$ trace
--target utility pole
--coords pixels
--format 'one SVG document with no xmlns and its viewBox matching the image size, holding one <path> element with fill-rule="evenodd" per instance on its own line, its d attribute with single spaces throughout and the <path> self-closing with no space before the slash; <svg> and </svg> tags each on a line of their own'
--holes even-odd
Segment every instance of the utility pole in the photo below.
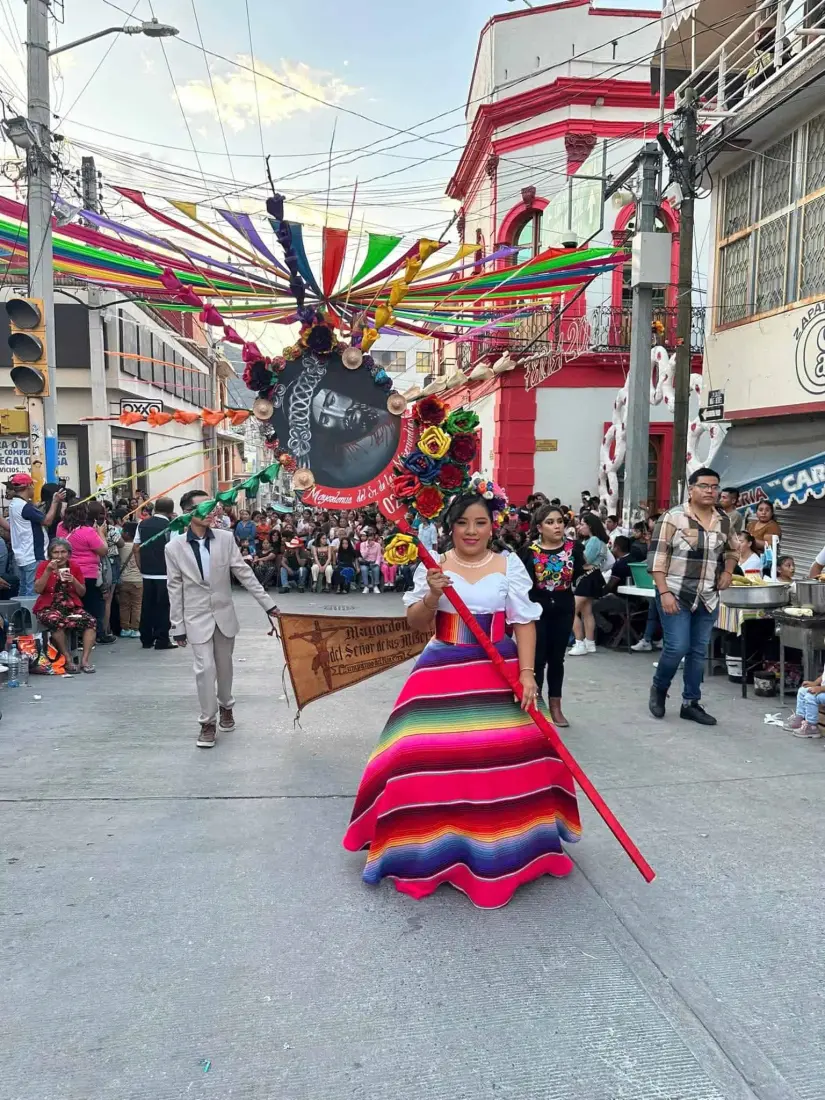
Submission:
<svg viewBox="0 0 825 1100">
<path fill-rule="evenodd" d="M 688 427 L 689 421 L 693 262 L 694 213 L 697 131 L 696 94 L 693 88 L 687 88 L 680 112 L 682 125 L 670 133 L 674 143 L 682 145 L 682 155 L 672 167 L 677 168 L 683 197 L 679 212 L 680 218 L 677 331 L 677 345 L 675 355 L 675 383 L 673 449 L 670 492 L 670 505 L 678 504 L 683 497 L 686 477 Z"/>
<path fill-rule="evenodd" d="M 655 220 L 658 203 L 657 186 L 660 156 L 658 144 L 646 143 L 637 159 L 642 175 L 641 193 L 637 204 L 636 229 L 633 246 L 632 301 L 632 319 L 626 438 L 625 472 L 623 498 L 622 524 L 627 529 L 643 515 L 643 510 L 648 501 L 649 430 L 651 363 L 652 289 L 651 273 L 647 266 L 646 247 L 655 231 Z"/>
<path fill-rule="evenodd" d="M 87 289 L 89 336 L 91 417 L 104 418 L 110 414 L 107 387 L 104 331 L 103 292 L 97 287 L 90 284 Z M 88 433 L 89 471 L 91 491 L 96 492 L 102 487 L 112 469 L 111 425 L 106 419 L 93 419 L 87 426 Z M 81 187 L 84 209 L 94 213 L 100 213 L 99 190 L 99 177 L 93 156 L 83 156 L 81 163 Z M 128 471 L 119 471 L 120 476 L 125 476 Z"/>
<path fill-rule="evenodd" d="M 45 463 L 46 480 L 52 482 L 57 479 L 58 439 L 53 263 L 51 221 L 52 203 L 49 60 L 47 0 L 27 0 L 27 84 L 28 118 L 36 139 L 27 154 L 28 218 L 28 271 L 29 297 L 42 299 L 47 361 L 48 386 L 46 396 L 28 398 L 30 422 L 31 452 L 30 457 L 33 468 L 37 461 Z M 42 454 L 34 454 L 38 433 L 31 430 L 39 421 L 42 425 Z"/>
</svg>

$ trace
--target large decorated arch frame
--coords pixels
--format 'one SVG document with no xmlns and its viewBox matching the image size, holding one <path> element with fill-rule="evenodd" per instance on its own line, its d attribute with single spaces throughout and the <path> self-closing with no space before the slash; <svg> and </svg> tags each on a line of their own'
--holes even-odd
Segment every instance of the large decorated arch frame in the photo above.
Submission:
<svg viewBox="0 0 825 1100">
<path fill-rule="evenodd" d="M 156 310 L 194 314 L 222 340 L 241 345 L 247 385 L 257 393 L 254 410 L 268 447 L 285 468 L 295 467 L 294 485 L 311 502 L 349 509 L 388 496 L 395 459 L 411 450 L 416 424 L 405 419 L 406 401 L 370 352 L 379 336 L 415 335 L 441 344 L 465 342 L 492 330 L 504 337 L 521 318 L 556 302 L 627 259 L 627 253 L 615 248 L 550 249 L 519 264 L 514 248 L 501 248 L 479 258 L 474 245 L 320 227 L 321 271 L 314 273 L 306 250 L 304 225 L 286 219 L 283 196 L 274 193 L 266 202 L 267 221 L 284 256 L 279 260 L 264 238 L 267 228 L 248 214 L 171 199 L 161 200 L 175 212 L 166 211 L 135 189 L 115 188 L 120 198 L 142 210 L 140 228 L 79 207 L 70 213 L 83 222 L 54 228 L 54 263 L 57 280 L 109 287 Z M 26 213 L 23 205 L 0 196 L 0 276 L 7 280 L 25 272 L 28 256 Z M 239 322 L 299 325 L 298 340 L 272 358 L 237 331 Z"/>
</svg>

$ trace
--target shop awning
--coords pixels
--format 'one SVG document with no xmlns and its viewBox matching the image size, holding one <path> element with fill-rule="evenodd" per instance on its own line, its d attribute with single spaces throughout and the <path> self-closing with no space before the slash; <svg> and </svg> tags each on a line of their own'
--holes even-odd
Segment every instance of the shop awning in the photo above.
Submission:
<svg viewBox="0 0 825 1100">
<path fill-rule="evenodd" d="M 740 506 L 754 506 L 762 500 L 770 500 L 780 509 L 788 508 L 791 504 L 825 496 L 825 451 L 817 451 L 805 425 L 797 424 L 770 426 L 749 425 L 732 427 L 712 464 L 720 473 L 722 484 L 740 489 Z"/>
</svg>

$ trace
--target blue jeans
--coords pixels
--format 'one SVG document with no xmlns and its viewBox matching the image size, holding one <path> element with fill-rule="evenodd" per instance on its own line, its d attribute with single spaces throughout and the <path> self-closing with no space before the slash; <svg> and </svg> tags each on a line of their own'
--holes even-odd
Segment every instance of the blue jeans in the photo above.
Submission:
<svg viewBox="0 0 825 1100">
<path fill-rule="evenodd" d="M 665 614 L 661 606 L 661 597 L 657 592 L 656 603 L 662 624 L 664 645 L 653 679 L 653 685 L 658 691 L 667 692 L 676 673 L 681 660 L 685 659 L 684 670 L 683 701 L 688 703 L 701 700 L 701 687 L 708 644 L 716 618 L 716 611 L 710 613 L 701 602 L 695 611 L 691 611 L 680 604 L 678 612 L 672 615 Z"/>
<path fill-rule="evenodd" d="M 819 706 L 825 704 L 825 693 L 821 692 L 817 693 L 803 687 L 799 687 L 797 698 L 796 714 L 803 718 L 812 725 L 818 724 L 819 712 Z"/>
<path fill-rule="evenodd" d="M 37 566 L 37 562 L 25 565 L 18 564 L 18 569 L 20 580 L 19 596 L 24 597 L 31 597 L 35 595 L 34 588 L 35 573 Z"/>
<path fill-rule="evenodd" d="M 297 571 L 289 570 L 286 566 L 282 566 L 280 571 L 281 587 L 285 588 L 289 587 L 290 578 L 296 581 L 298 587 L 306 588 L 307 586 L 309 571 L 307 567 L 303 566 L 299 567 Z"/>
<path fill-rule="evenodd" d="M 378 587 L 380 582 L 380 566 L 376 563 L 362 563 L 360 567 L 361 572 L 362 584 L 365 587 Z"/>
<path fill-rule="evenodd" d="M 660 617 L 656 599 L 649 600 L 648 616 L 644 633 L 644 640 L 652 643 L 656 629 L 660 624 Z"/>
</svg>

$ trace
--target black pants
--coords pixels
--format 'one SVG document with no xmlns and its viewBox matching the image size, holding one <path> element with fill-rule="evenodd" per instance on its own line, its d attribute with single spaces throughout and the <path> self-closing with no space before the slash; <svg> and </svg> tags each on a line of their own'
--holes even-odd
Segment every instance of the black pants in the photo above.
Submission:
<svg viewBox="0 0 825 1100">
<path fill-rule="evenodd" d="M 575 603 L 573 594 L 570 590 L 559 593 L 546 593 L 542 602 L 542 618 L 536 623 L 537 635 L 535 666 L 535 676 L 540 695 L 543 690 L 543 682 L 546 674 L 548 698 L 561 698 L 565 656 L 573 623 Z"/>
<path fill-rule="evenodd" d="M 165 645 L 169 644 L 170 618 L 170 607 L 166 580 L 154 580 L 144 578 L 140 622 L 140 635 L 142 643 L 146 647 L 156 644 Z"/>
<path fill-rule="evenodd" d="M 95 618 L 97 626 L 97 635 L 98 639 L 103 636 L 104 600 L 101 587 L 97 583 L 97 578 L 87 578 L 85 580 L 85 594 L 82 599 L 84 609 Z"/>
</svg>

